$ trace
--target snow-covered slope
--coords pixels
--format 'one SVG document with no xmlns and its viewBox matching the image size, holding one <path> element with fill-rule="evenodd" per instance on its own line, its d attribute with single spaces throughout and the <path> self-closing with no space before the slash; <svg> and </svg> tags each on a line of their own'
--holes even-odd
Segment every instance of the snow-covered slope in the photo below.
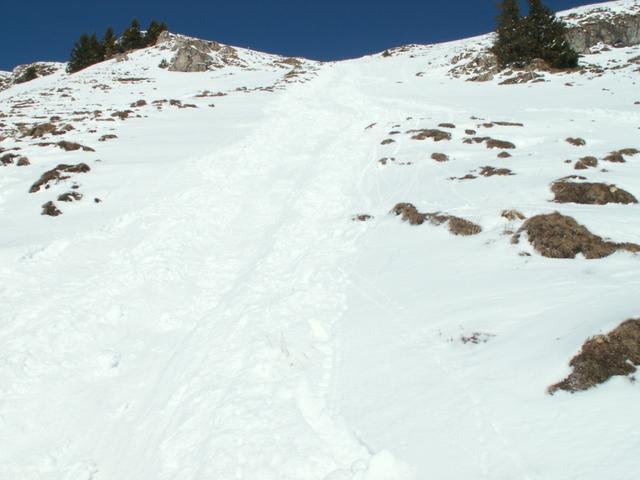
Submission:
<svg viewBox="0 0 640 480">
<path fill-rule="evenodd" d="M 625 319 L 640 316 L 638 256 L 623 250 L 600 260 L 543 258 L 524 238 L 514 245 L 511 235 L 523 222 L 500 215 L 513 208 L 528 216 L 559 211 L 612 241 L 640 243 L 637 204 L 590 205 L 553 202 L 552 182 L 574 174 L 640 195 L 640 155 L 621 154 L 623 162 L 606 161 L 609 152 L 640 147 L 639 47 L 599 48 L 581 60 L 590 67 L 571 73 L 538 72 L 527 84 L 499 85 L 518 73 L 503 73 L 486 82 L 470 82 L 450 70 L 482 51 L 490 36 L 439 45 L 403 47 L 380 55 L 331 64 L 289 59 L 237 49 L 238 62 L 200 73 L 171 72 L 158 66 L 175 54 L 166 43 L 68 75 L 61 71 L 0 92 L 0 157 L 8 159 L 0 171 L 0 342 L 0 478 L 89 480 L 180 479 L 368 480 L 445 479 L 633 479 L 640 465 L 637 402 L 640 390 L 629 378 L 617 377 L 587 392 L 547 394 L 547 388 L 570 373 L 569 361 L 588 337 L 609 331 Z M 411 202 L 422 212 L 439 212 L 469 220 L 483 229 L 477 236 L 453 236 L 445 225 L 411 225 L 389 212 L 399 202 Z M 443 140 L 415 139 L 425 128 L 444 132 Z M 598 166 L 575 171 L 575 162 L 590 155 Z M 61 164 L 81 168 L 59 169 L 35 190 L 34 183 Z M 62 213 L 54 217 L 40 214 L 47 201 Z M 513 143 L 513 148 L 487 148 L 490 139 Z M 90 148 L 66 151 L 61 139 Z M 580 137 L 586 144 L 577 147 L 564 139 Z M 449 161 L 431 159 L 439 152 Z"/>
</svg>

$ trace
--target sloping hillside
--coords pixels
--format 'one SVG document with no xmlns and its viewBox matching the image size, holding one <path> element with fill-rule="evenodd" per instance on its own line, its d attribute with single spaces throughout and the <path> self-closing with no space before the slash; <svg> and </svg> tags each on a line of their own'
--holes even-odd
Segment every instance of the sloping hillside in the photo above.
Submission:
<svg viewBox="0 0 640 480">
<path fill-rule="evenodd" d="M 633 408 L 640 392 L 632 374 L 618 375 L 588 391 L 547 393 L 572 372 L 569 362 L 589 337 L 609 332 L 626 319 L 639 317 L 638 296 L 640 160 L 640 46 L 595 45 L 572 73 L 539 69 L 489 73 L 491 35 L 438 45 L 400 47 L 377 55 L 332 64 L 291 59 L 165 34 L 162 43 L 69 75 L 61 70 L 0 92 L 0 301 L 0 478 L 90 480 L 184 479 L 313 480 L 499 479 L 590 480 L 636 478 L 639 416 Z M 207 71 L 171 71 L 180 48 L 195 48 Z M 638 0 L 589 7 L 602 12 L 637 7 Z M 572 217 L 591 237 L 564 217 Z M 596 15 L 584 6 L 579 15 Z"/>
</svg>

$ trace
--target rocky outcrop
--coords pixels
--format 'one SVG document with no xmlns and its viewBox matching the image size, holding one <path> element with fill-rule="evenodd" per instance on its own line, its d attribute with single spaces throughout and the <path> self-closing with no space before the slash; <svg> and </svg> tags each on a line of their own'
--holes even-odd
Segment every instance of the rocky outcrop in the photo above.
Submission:
<svg viewBox="0 0 640 480">
<path fill-rule="evenodd" d="M 202 72 L 217 68 L 221 68 L 228 65 L 242 65 L 243 63 L 237 55 L 237 51 L 233 48 L 228 46 L 224 46 L 214 41 L 208 41 L 177 36 L 172 36 L 168 33 L 159 37 L 158 43 L 173 41 L 173 49 L 175 53 L 168 67 L 168 71 L 181 72 Z"/>
<path fill-rule="evenodd" d="M 65 67 L 65 63 L 53 62 L 36 62 L 30 64 L 20 65 L 14 68 L 12 72 L 0 72 L 0 91 L 4 90 L 16 84 L 25 83 L 39 77 L 48 76 L 61 70 Z"/>
<path fill-rule="evenodd" d="M 570 45 L 579 53 L 588 53 L 590 48 L 600 43 L 617 47 L 624 47 L 640 44 L 640 14 L 634 15 L 624 15 L 614 16 L 610 18 L 591 18 L 583 21 L 579 21 L 577 25 L 570 27 L 567 36 Z"/>
</svg>

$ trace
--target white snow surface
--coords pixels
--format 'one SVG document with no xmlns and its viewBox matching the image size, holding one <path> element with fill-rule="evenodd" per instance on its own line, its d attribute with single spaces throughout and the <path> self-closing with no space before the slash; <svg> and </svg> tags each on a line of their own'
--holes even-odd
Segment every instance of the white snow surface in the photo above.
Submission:
<svg viewBox="0 0 640 480">
<path fill-rule="evenodd" d="M 0 145 L 29 158 L 31 166 L 0 166 L 0 479 L 128 480 L 201 479 L 302 480 L 635 479 L 640 468 L 639 385 L 619 376 L 585 393 L 548 395 L 545 389 L 571 372 L 568 363 L 586 339 L 640 314 L 640 257 L 623 251 L 601 260 L 543 258 L 524 239 L 514 246 L 506 232 L 521 225 L 501 218 L 501 210 L 515 208 L 528 216 L 555 211 L 570 215 L 596 233 L 614 240 L 640 243 L 639 205 L 583 205 L 551 203 L 550 182 L 574 173 L 640 194 L 640 156 L 582 171 L 573 170 L 575 159 L 640 145 L 640 100 L 637 46 L 587 55 L 582 61 L 604 68 L 604 73 L 545 74 L 544 82 L 513 85 L 468 82 L 447 75 L 453 57 L 487 43 L 488 36 L 335 63 L 280 64 L 277 57 L 238 49 L 245 64 L 202 73 L 175 73 L 157 67 L 174 52 L 161 46 L 130 53 L 128 60 L 104 62 L 74 75 L 59 72 L 0 92 L 1 124 L 40 123 L 55 115 L 76 128 L 63 136 L 8 136 Z M 481 235 L 454 237 L 442 226 L 411 226 L 387 212 L 398 202 L 412 202 L 423 212 L 443 211 L 482 225 Z M 56 165 L 81 162 L 92 170 L 30 194 L 30 184 Z M 482 144 L 464 144 L 465 128 L 516 144 L 511 158 L 502 159 Z M 412 140 L 408 129 L 437 128 L 443 122 L 453 123 L 452 141 Z M 509 168 L 515 175 L 451 181 L 486 165 Z M 95 152 L 36 145 L 63 139 L 93 147 Z M 59 217 L 40 216 L 41 205 L 51 199 L 64 212 Z M 75 185 L 84 199 L 69 204 L 55 199 Z M 151 102 L 165 98 L 197 106 L 185 108 Z M 108 121 L 112 112 L 132 109 L 128 119 Z M 522 122 L 523 127 L 481 125 L 490 121 Z M 583 137 L 587 145 L 578 148 L 564 141 L 568 137 Z M 432 161 L 434 151 L 448 154 L 450 162 Z M 368 222 L 351 221 L 355 214 L 373 215 Z M 479 344 L 461 341 L 477 332 Z M 226 96 L 196 96 L 206 90 Z M 612 2 L 614 8 L 638 3 Z M 143 98 L 145 106 L 128 106 Z M 118 137 L 98 142 L 107 133 Z"/>
</svg>

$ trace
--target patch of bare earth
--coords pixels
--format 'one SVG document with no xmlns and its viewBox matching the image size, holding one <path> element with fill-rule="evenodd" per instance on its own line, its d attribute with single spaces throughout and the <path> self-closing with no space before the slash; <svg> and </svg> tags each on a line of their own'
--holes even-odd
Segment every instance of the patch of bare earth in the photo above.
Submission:
<svg viewBox="0 0 640 480">
<path fill-rule="evenodd" d="M 630 193 L 613 185 L 609 185 L 602 183 L 594 183 L 586 182 L 582 183 L 562 181 L 552 183 L 551 189 L 555 196 L 554 201 L 557 203 L 572 203 L 583 204 L 604 205 L 610 203 L 629 204 L 634 203 L 638 203 L 637 199 Z"/>
<path fill-rule="evenodd" d="M 426 221 L 434 225 L 440 225 L 447 223 L 449 231 L 455 235 L 467 236 L 479 234 L 482 230 L 481 226 L 462 218 L 450 215 L 444 215 L 439 212 L 431 213 L 420 213 L 412 203 L 398 203 L 390 212 L 396 215 L 401 216 L 402 220 L 408 222 L 412 225 L 421 225 Z"/>
<path fill-rule="evenodd" d="M 640 365 L 640 319 L 628 319 L 606 335 L 598 335 L 587 340 L 582 347 L 580 353 L 573 357 L 570 363 L 572 370 L 571 374 L 562 381 L 548 388 L 548 393 L 553 394 L 560 389 L 572 393 L 589 389 L 605 382 L 613 376 L 625 376 L 636 372 L 636 366 Z"/>
<path fill-rule="evenodd" d="M 548 258 L 575 258 L 577 254 L 582 254 L 588 259 L 597 259 L 606 257 L 619 250 L 624 250 L 632 252 L 640 252 L 640 245 L 632 243 L 618 243 L 607 241 L 592 233 L 584 226 L 578 223 L 574 218 L 555 212 L 554 213 L 537 215 L 528 219 L 512 238 L 512 243 L 517 244 L 522 233 L 526 233 L 529 241 L 537 252 Z"/>
</svg>

